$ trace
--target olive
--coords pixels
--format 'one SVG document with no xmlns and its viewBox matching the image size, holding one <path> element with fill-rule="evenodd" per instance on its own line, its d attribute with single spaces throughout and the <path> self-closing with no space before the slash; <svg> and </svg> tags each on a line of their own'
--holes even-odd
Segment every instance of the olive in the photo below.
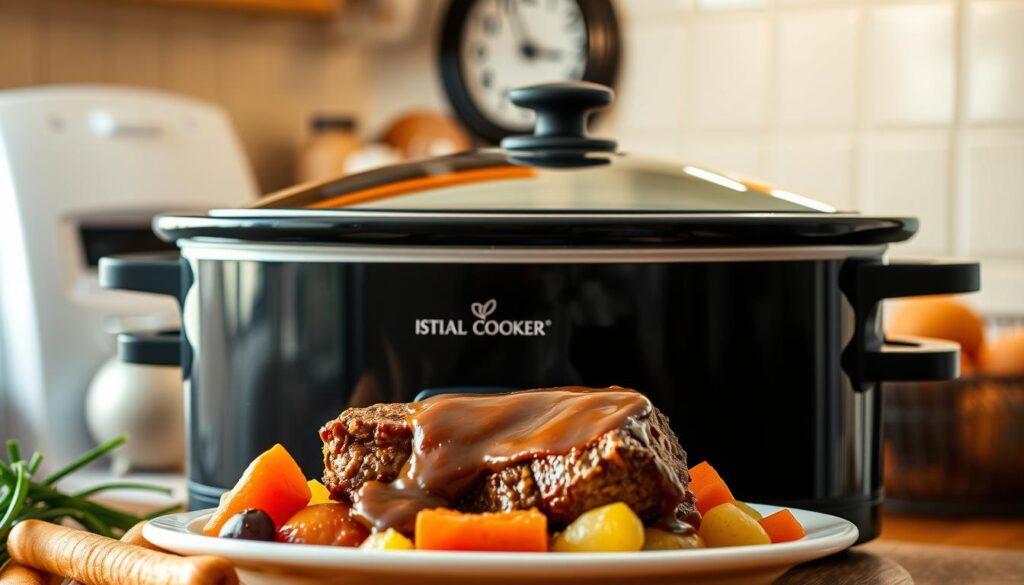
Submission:
<svg viewBox="0 0 1024 585">
<path fill-rule="evenodd" d="M 264 511 L 257 509 L 247 509 L 229 518 L 222 527 L 218 537 L 225 538 L 264 541 L 274 541 L 276 534 L 275 526 L 270 516 Z"/>
</svg>

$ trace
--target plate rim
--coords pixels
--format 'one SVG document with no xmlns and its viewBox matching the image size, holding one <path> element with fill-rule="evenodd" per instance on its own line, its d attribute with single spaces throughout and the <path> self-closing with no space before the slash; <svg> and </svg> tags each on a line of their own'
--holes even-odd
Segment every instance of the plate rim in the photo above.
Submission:
<svg viewBox="0 0 1024 585">
<path fill-rule="evenodd" d="M 570 554 L 458 551 L 370 551 L 353 548 L 313 545 L 298 546 L 279 543 L 232 540 L 207 537 L 189 530 L 189 525 L 212 513 L 211 509 L 165 515 L 148 521 L 143 529 L 143 536 L 154 545 L 184 555 L 215 555 L 227 558 L 242 568 L 270 565 L 318 570 L 343 568 L 369 573 L 405 574 L 430 572 L 452 574 L 474 574 L 493 571 L 514 571 L 521 575 L 540 574 L 550 576 L 579 575 L 581 571 L 638 575 L 672 572 L 696 573 L 790 566 L 816 559 L 845 550 L 856 542 L 859 532 L 854 524 L 837 516 L 790 507 L 795 516 L 827 524 L 826 534 L 785 543 L 701 549 L 697 551 L 656 551 L 612 553 L 576 553 Z M 783 508 L 760 504 L 749 504 L 764 515 Z"/>
</svg>

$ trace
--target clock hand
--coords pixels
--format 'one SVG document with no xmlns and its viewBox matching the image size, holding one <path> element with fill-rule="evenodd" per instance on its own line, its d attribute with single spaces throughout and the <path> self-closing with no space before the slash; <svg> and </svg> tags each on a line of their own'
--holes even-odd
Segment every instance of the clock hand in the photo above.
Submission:
<svg viewBox="0 0 1024 585">
<path fill-rule="evenodd" d="M 563 52 L 561 49 L 541 48 L 535 48 L 535 56 L 540 59 L 556 61 L 562 59 Z"/>
<path fill-rule="evenodd" d="M 528 59 L 532 59 L 536 58 L 539 51 L 537 45 L 533 41 L 528 38 L 528 34 L 523 23 L 521 15 L 516 5 L 516 0 L 504 0 L 503 7 L 509 21 L 513 35 L 519 43 L 519 48 L 522 55 Z"/>
</svg>

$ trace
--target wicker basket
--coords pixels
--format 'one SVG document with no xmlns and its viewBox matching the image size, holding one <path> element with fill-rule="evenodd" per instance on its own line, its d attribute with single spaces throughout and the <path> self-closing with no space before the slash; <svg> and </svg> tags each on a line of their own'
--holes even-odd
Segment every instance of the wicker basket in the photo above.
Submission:
<svg viewBox="0 0 1024 585">
<path fill-rule="evenodd" d="M 1001 377 L 975 374 L 954 381 L 937 383 L 888 383 L 883 390 L 885 435 L 884 456 L 884 479 L 887 509 L 898 512 L 928 514 L 1024 514 L 1024 376 Z M 1003 329 L 1009 322 L 1005 319 L 995 322 L 994 328 Z"/>
</svg>

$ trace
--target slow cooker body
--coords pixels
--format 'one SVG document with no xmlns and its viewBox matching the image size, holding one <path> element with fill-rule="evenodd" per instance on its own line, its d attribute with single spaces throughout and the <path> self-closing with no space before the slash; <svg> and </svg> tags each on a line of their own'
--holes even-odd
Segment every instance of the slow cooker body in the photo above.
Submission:
<svg viewBox="0 0 1024 585">
<path fill-rule="evenodd" d="M 213 507 L 254 457 L 277 441 L 288 447 L 311 478 L 322 474 L 318 428 L 349 406 L 414 400 L 422 392 L 479 392 L 564 385 L 620 385 L 641 390 L 668 416 L 693 464 L 708 459 L 721 470 L 740 499 L 812 508 L 855 520 L 866 539 L 876 534 L 880 493 L 878 389 L 855 392 L 841 366 L 841 352 L 854 333 L 853 311 L 840 288 L 840 273 L 849 250 L 774 262 L 695 254 L 668 261 L 571 262 L 568 256 L 545 262 L 352 261 L 343 250 L 306 256 L 300 247 L 277 255 L 283 260 L 262 261 L 214 246 L 188 246 L 182 246 L 191 276 L 184 304 L 188 400 L 190 508 Z M 856 249 L 857 262 L 879 262 L 882 247 Z"/>
</svg>

